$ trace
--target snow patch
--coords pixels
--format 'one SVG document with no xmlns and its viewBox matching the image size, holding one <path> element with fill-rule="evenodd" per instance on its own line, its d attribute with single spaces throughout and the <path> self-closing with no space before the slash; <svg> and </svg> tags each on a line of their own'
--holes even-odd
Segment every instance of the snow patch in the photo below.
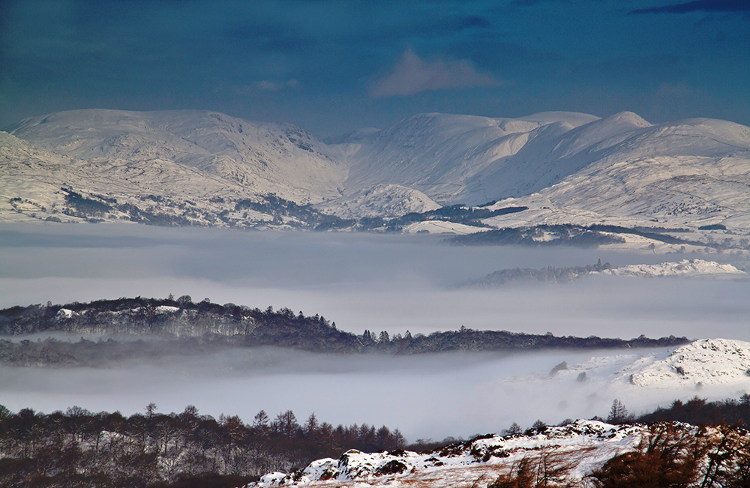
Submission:
<svg viewBox="0 0 750 488">
<path fill-rule="evenodd" d="M 162 305 L 157 307 L 156 306 L 155 312 L 158 314 L 170 313 L 174 313 L 179 311 L 181 310 L 179 307 Z"/>
<path fill-rule="evenodd" d="M 346 219 L 371 217 L 393 218 L 402 216 L 408 213 L 423 213 L 442 207 L 420 191 L 398 185 L 378 185 L 369 189 L 356 192 L 348 196 L 322 204 L 317 207 L 324 212 Z"/>
<path fill-rule="evenodd" d="M 441 220 L 428 220 L 411 224 L 403 228 L 403 232 L 410 234 L 424 233 L 437 234 L 451 234 L 458 235 L 471 234 L 491 230 L 490 228 L 473 226 Z"/>
<path fill-rule="evenodd" d="M 62 308 L 58 311 L 57 316 L 58 318 L 67 319 L 69 319 L 75 316 L 80 315 L 78 313 L 68 309 Z"/>
</svg>

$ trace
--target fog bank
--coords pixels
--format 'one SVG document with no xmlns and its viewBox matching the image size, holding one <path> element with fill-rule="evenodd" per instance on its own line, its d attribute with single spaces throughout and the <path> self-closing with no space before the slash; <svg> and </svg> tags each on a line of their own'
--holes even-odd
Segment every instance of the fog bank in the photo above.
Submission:
<svg viewBox="0 0 750 488">
<path fill-rule="evenodd" d="M 687 257 L 729 260 L 728 256 L 653 256 L 568 248 L 460 247 L 446 246 L 433 236 L 416 236 L 295 232 L 244 232 L 204 229 L 170 229 L 136 226 L 0 226 L 0 307 L 48 302 L 62 303 L 128 296 L 159 297 L 189 295 L 194 299 L 259 307 L 288 308 L 334 321 L 339 329 L 354 332 L 426 333 L 462 327 L 564 335 L 632 338 L 644 334 L 651 337 L 668 335 L 749 340 L 750 282 L 599 277 L 568 284 L 526 284 L 488 290 L 454 289 L 450 287 L 503 268 L 587 265 L 600 260 L 617 265 L 678 260 Z M 14 410 L 30 407 L 47 412 L 77 404 L 91 410 L 142 411 L 145 405 L 155 401 L 161 411 L 179 411 L 194 403 L 204 414 L 238 414 L 248 423 L 261 408 L 273 415 L 292 408 L 301 422 L 313 411 L 324 421 L 347 424 L 364 422 L 400 428 L 410 440 L 497 432 L 515 421 L 525 427 L 538 419 L 555 423 L 565 418 L 605 416 L 614 397 L 622 400 L 633 412 L 669 404 L 676 397 L 742 395 L 736 388 L 695 391 L 646 390 L 611 381 L 619 365 L 634 360 L 639 351 L 609 352 L 584 383 L 575 382 L 574 365 L 586 363 L 592 352 L 560 352 L 504 356 L 499 354 L 391 356 L 322 356 L 306 353 L 263 349 L 148 364 L 135 364 L 103 370 L 77 369 L 64 370 L 0 368 L 0 403 Z M 550 369 L 565 360 L 572 371 L 549 378 Z"/>
<path fill-rule="evenodd" d="M 365 423 L 399 428 L 410 441 L 427 438 L 439 439 L 501 431 L 515 421 L 527 428 L 537 419 L 556 424 L 566 418 L 606 417 L 613 400 L 618 397 L 634 414 L 649 411 L 659 405 L 667 406 L 676 398 L 688 399 L 697 394 L 709 398 L 738 397 L 746 391 L 733 387 L 674 390 L 647 389 L 627 384 L 616 372 L 644 355 L 666 356 L 667 350 L 595 351 L 570 351 L 508 355 L 458 353 L 396 357 L 380 355 L 329 356 L 269 348 L 236 351 L 200 358 L 175 358 L 173 362 L 143 363 L 105 369 L 36 370 L 29 368 L 0 368 L 0 402 L 13 410 L 29 406 L 46 412 L 78 405 L 93 411 L 118 410 L 126 414 L 142 412 L 147 404 L 154 401 L 162 412 L 182 411 L 187 404 L 196 405 L 203 414 L 238 414 L 248 424 L 259 410 L 265 409 L 272 417 L 291 408 L 301 423 L 314 411 L 321 421 L 346 424 Z M 552 369 L 565 360 L 569 368 L 551 376 Z M 576 381 L 581 372 L 586 372 L 586 382 Z"/>
<path fill-rule="evenodd" d="M 686 256 L 613 253 L 571 248 L 449 247 L 433 236 L 416 236 L 295 232 L 249 232 L 208 229 L 169 229 L 139 226 L 0 226 L 0 307 L 46 302 L 61 303 L 127 296 L 162 297 L 187 294 L 197 301 L 207 298 L 218 303 L 230 302 L 263 309 L 287 307 L 310 315 L 321 314 L 346 331 L 428 332 L 462 327 L 585 336 L 591 335 L 624 337 L 674 335 L 696 338 L 709 336 L 750 340 L 750 330 L 745 326 L 750 315 L 750 282 L 733 282 L 670 279 L 590 278 L 573 284 L 508 286 L 490 290 L 454 290 L 449 287 L 503 268 L 587 265 L 601 259 L 617 265 L 680 259 Z M 727 260 L 731 257 L 711 255 L 710 259 Z"/>
</svg>

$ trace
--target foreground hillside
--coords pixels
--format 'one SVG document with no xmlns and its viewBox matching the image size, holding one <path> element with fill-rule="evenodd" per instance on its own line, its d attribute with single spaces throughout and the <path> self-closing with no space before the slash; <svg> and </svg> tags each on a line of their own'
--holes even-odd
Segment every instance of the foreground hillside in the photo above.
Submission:
<svg viewBox="0 0 750 488">
<path fill-rule="evenodd" d="M 153 402 L 142 412 L 127 417 L 117 412 L 91 412 L 78 406 L 45 414 L 26 407 L 15 413 L 0 405 L 0 485 L 19 488 L 107 487 L 174 488 L 198 486 L 218 488 L 296 486 L 320 487 L 371 486 L 461 487 L 650 486 L 742 487 L 750 480 L 750 437 L 745 429 L 725 424 L 720 414 L 702 426 L 670 420 L 635 424 L 624 407 L 615 399 L 607 423 L 600 420 L 567 420 L 554 427 L 538 421 L 524 432 L 514 423 L 504 435 L 486 434 L 467 441 L 446 440 L 430 450 L 405 450 L 405 440 L 399 431 L 367 424 L 335 427 L 312 414 L 302 426 L 290 409 L 272 419 L 262 409 L 248 425 L 237 416 L 203 416 L 190 404 L 180 413 L 161 414 Z M 653 412 L 663 417 L 687 411 L 716 410 L 741 412 L 743 419 L 750 418 L 750 397 L 744 395 L 740 402 L 733 400 L 710 404 L 696 398 L 685 405 L 676 401 L 670 410 Z"/>
<path fill-rule="evenodd" d="M 289 474 L 279 473 L 267 474 L 251 486 L 263 487 L 282 486 L 323 486 L 335 481 L 334 486 L 341 486 L 348 482 L 362 483 L 371 486 L 387 486 L 391 485 L 447 487 L 479 485 L 487 486 L 502 474 L 510 471 L 522 461 L 532 463 L 534 473 L 543 463 L 548 471 L 543 474 L 549 484 L 561 484 L 580 483 L 584 477 L 616 455 L 635 450 L 643 437 L 646 429 L 641 426 L 614 426 L 594 421 L 578 421 L 562 427 L 541 427 L 536 431 L 506 436 L 490 435 L 440 449 L 421 453 L 406 451 L 398 451 L 368 454 L 353 450 L 346 452 L 338 459 L 322 459 L 312 462 L 303 470 Z"/>
<path fill-rule="evenodd" d="M 3 221 L 104 222 L 125 221 L 161 225 L 188 225 L 234 227 L 280 227 L 469 233 L 508 228 L 537 229 L 544 225 L 582 226 L 601 225 L 663 233 L 684 249 L 749 247 L 746 235 L 750 230 L 750 128 L 726 121 L 694 119 L 654 125 L 627 111 L 604 119 L 584 114 L 553 112 L 512 119 L 438 114 L 417 115 L 384 130 L 358 131 L 327 145 L 294 126 L 251 122 L 212 112 L 132 112 L 105 110 L 63 112 L 25 120 L 0 135 L 0 217 Z"/>
<path fill-rule="evenodd" d="M 400 450 L 371 454 L 350 450 L 337 459 L 320 459 L 291 474 L 273 473 L 263 476 L 260 481 L 249 485 L 253 487 L 290 486 L 349 486 L 353 483 L 360 486 L 478 487 L 615 486 L 715 486 L 741 486 L 748 481 L 750 439 L 746 431 L 725 426 L 717 428 L 700 428 L 687 424 L 667 423 L 647 425 L 611 425 L 596 421 L 580 420 L 557 428 L 541 425 L 522 434 L 482 436 L 471 441 L 421 453 Z"/>
</svg>

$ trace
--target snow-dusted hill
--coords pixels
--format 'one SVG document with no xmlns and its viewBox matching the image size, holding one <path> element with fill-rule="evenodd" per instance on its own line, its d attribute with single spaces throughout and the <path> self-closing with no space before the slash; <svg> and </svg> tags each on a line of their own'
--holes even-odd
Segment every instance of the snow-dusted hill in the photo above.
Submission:
<svg viewBox="0 0 750 488">
<path fill-rule="evenodd" d="M 750 343 L 744 341 L 720 339 L 702 339 L 680 347 L 671 353 L 668 357 L 642 365 L 636 364 L 630 378 L 631 383 L 640 387 L 679 388 L 683 386 L 724 384 L 750 386 Z"/>
<path fill-rule="evenodd" d="M 655 264 L 639 264 L 614 267 L 610 263 L 573 267 L 549 267 L 539 269 L 519 268 L 502 269 L 489 274 L 481 278 L 467 282 L 458 286 L 469 288 L 492 288 L 514 283 L 540 282 L 545 283 L 567 283 L 598 275 L 649 278 L 658 278 L 677 277 L 711 279 L 748 279 L 748 274 L 732 265 L 698 259 L 686 259 L 676 262 L 667 261 Z"/>
<path fill-rule="evenodd" d="M 631 227 L 676 228 L 700 247 L 712 240 L 738 246 L 750 228 L 750 128 L 727 121 L 694 119 L 654 125 L 627 111 L 603 119 L 579 113 L 549 112 L 516 119 L 437 114 L 416 115 L 384 130 L 361 129 L 328 145 L 292 125 L 251 122 L 212 112 L 130 112 L 107 110 L 81 110 L 27 119 L 0 136 L 0 217 L 4 220 L 84 220 L 87 199 L 112 207 L 99 218 L 158 222 L 132 215 L 165 215 L 168 222 L 241 227 L 264 221 L 278 225 L 327 220 L 316 212 L 348 219 L 379 217 L 387 219 L 434 210 L 437 206 L 458 203 L 477 205 L 498 200 L 487 212 L 510 207 L 528 207 L 521 212 L 490 216 L 460 231 L 556 224 L 604 224 Z M 408 223 L 399 227 L 409 232 L 460 228 Z M 289 208 L 289 200 L 297 205 L 315 204 L 314 209 Z M 70 211 L 71 198 L 85 203 Z M 64 187 L 74 191 L 80 198 L 60 191 Z M 276 213 L 269 210 L 268 205 L 284 207 Z M 247 201 L 269 204 L 262 208 Z"/>
<path fill-rule="evenodd" d="M 728 393 L 740 395 L 744 392 L 750 392 L 750 343 L 745 341 L 715 338 L 697 340 L 675 348 L 645 349 L 613 355 L 603 354 L 593 355 L 582 361 L 573 362 L 553 375 L 555 381 L 572 384 L 581 379 L 582 372 L 585 380 L 596 384 L 601 391 L 608 389 L 615 394 L 631 402 L 647 404 L 644 400 L 650 396 L 660 401 L 666 398 L 691 397 L 695 395 L 696 389 L 705 388 L 701 394 L 723 399 Z M 533 377 L 529 376 L 525 380 L 532 381 Z"/>
<path fill-rule="evenodd" d="M 698 259 L 686 259 L 678 262 L 665 262 L 648 265 L 644 264 L 634 265 L 629 265 L 602 271 L 602 274 L 607 274 L 617 276 L 652 277 L 694 277 L 717 278 L 743 278 L 747 277 L 747 273 L 730 264 L 723 264 L 713 261 L 709 261 Z"/>
</svg>

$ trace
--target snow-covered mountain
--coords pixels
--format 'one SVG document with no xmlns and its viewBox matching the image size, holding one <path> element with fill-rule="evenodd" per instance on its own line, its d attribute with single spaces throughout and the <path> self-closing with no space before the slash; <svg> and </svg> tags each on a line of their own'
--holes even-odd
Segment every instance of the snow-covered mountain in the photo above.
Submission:
<svg viewBox="0 0 750 488">
<path fill-rule="evenodd" d="M 465 203 L 475 205 L 494 200 L 499 200 L 490 210 L 513 206 L 527 206 L 527 211 L 484 219 L 483 223 L 495 228 L 550 224 L 612 224 L 630 227 L 649 226 L 685 227 L 694 230 L 702 226 L 724 227 L 744 233 L 750 232 L 750 128 L 721 120 L 695 119 L 652 125 L 633 113 L 625 112 L 603 119 L 581 114 L 549 113 L 516 119 L 502 119 L 434 114 L 416 116 L 383 131 L 358 136 L 345 153 L 351 167 L 345 190 L 384 182 L 418 189 L 440 204 Z"/>
<path fill-rule="evenodd" d="M 553 112 L 512 119 L 440 114 L 416 115 L 384 130 L 359 130 L 328 145 L 292 125 L 251 122 L 212 112 L 129 112 L 106 110 L 82 110 L 26 119 L 0 136 L 0 161 L 3 177 L 0 186 L 0 215 L 4 220 L 81 219 L 81 212 L 63 212 L 72 199 L 61 188 L 71 189 L 82 198 L 110 205 L 107 219 L 126 218 L 131 204 L 143 213 L 165 213 L 184 223 L 243 226 L 248 222 L 273 221 L 275 226 L 306 219 L 316 212 L 348 219 L 367 217 L 396 218 L 408 213 L 432 211 L 441 205 L 497 203 L 483 208 L 491 211 L 514 206 L 525 211 L 486 217 L 475 230 L 548 224 L 611 224 L 629 227 L 679 227 L 686 231 L 721 231 L 712 237 L 737 241 L 750 230 L 750 128 L 730 122 L 706 119 L 693 119 L 654 125 L 627 111 L 603 119 L 579 113 Z M 275 214 L 264 208 L 236 204 L 242 201 L 279 205 L 279 199 L 299 205 L 316 204 L 303 215 L 295 209 Z M 708 240 L 705 232 L 689 236 L 695 240 Z M 107 198 L 118 201 L 118 207 L 107 203 Z M 278 200 L 263 200 L 270 194 Z"/>
<path fill-rule="evenodd" d="M 541 189 L 548 186 L 530 171 L 501 183 L 488 194 L 481 182 L 504 167 L 514 165 L 508 160 L 528 146 L 540 145 L 534 142 L 537 138 L 542 141 L 566 132 L 577 126 L 595 121 L 595 117 L 581 114 L 551 113 L 516 119 L 495 119 L 483 117 L 439 114 L 425 114 L 412 117 L 382 131 L 360 137 L 348 147 L 347 156 L 351 169 L 346 184 L 347 188 L 368 188 L 381 183 L 402 185 L 420 190 L 441 204 L 455 203 L 478 204 L 485 203 L 503 192 L 508 192 L 507 196 L 520 196 L 521 187 Z"/>
<path fill-rule="evenodd" d="M 131 112 L 108 110 L 80 110 L 23 120 L 13 131 L 14 135 L 43 149 L 100 165 L 104 171 L 125 166 L 129 173 L 122 178 L 131 181 L 139 178 L 137 171 L 153 164 L 171 163 L 184 167 L 197 169 L 215 178 L 234 183 L 245 191 L 270 192 L 297 202 L 317 202 L 339 196 L 339 189 L 346 172 L 344 167 L 332 157 L 330 148 L 299 128 L 286 124 L 258 123 L 230 117 L 220 113 L 195 111 Z"/>
<path fill-rule="evenodd" d="M 535 218 L 549 221 L 590 222 L 592 218 L 613 222 L 619 217 L 624 221 L 636 219 L 672 225 L 703 225 L 720 224 L 730 228 L 748 229 L 750 218 L 747 205 L 750 180 L 750 128 L 720 120 L 692 119 L 672 123 L 635 127 L 616 133 L 589 147 L 583 154 L 592 160 L 557 183 L 534 194 L 519 198 L 515 203 L 528 206 L 537 213 Z M 619 114 L 599 123 L 611 121 L 613 125 L 627 114 Z M 502 225 L 501 219 L 495 219 L 495 224 Z"/>
</svg>

